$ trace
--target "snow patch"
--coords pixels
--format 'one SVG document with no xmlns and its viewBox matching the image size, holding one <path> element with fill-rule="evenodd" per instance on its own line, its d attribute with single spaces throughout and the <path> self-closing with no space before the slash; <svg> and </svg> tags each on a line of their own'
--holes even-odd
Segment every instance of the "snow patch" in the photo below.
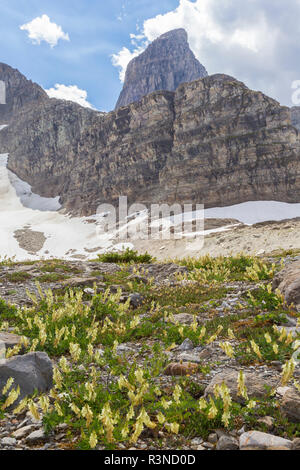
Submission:
<svg viewBox="0 0 300 470">
<path fill-rule="evenodd" d="M 279 221 L 287 219 L 292 219 L 300 217 L 300 203 L 293 204 L 274 201 L 251 201 L 231 206 L 215 208 L 205 210 L 205 218 L 236 219 L 245 224 L 250 225 L 263 222 L 272 221 Z"/>
<path fill-rule="evenodd" d="M 95 258 L 97 252 L 112 248 L 111 234 L 99 238 L 97 230 L 97 223 L 88 223 L 89 217 L 79 218 L 74 218 L 54 211 L 54 203 L 58 204 L 57 198 L 48 200 L 32 193 L 29 185 L 11 176 L 11 172 L 6 168 L 7 156 L 2 154 L 0 158 L 0 257 L 15 258 L 20 261 L 24 260 L 55 257 L 59 258 L 72 259 L 76 256 L 86 257 L 86 259 Z M 41 250 L 34 255 L 21 248 L 14 237 L 14 233 L 21 228 L 43 233 L 46 238 L 46 242 Z M 26 198 L 30 207 L 25 207 L 23 203 Z M 19 192 L 24 193 L 19 197 Z M 16 188 L 12 183 L 13 179 Z M 51 211 L 46 209 L 50 207 Z"/>
</svg>

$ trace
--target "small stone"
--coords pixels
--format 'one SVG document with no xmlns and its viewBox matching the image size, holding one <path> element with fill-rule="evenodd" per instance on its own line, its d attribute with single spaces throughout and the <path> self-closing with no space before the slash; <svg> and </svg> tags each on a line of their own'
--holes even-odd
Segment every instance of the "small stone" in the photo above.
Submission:
<svg viewBox="0 0 300 470">
<path fill-rule="evenodd" d="M 130 306 L 136 309 L 142 305 L 144 301 L 144 297 L 140 294 L 138 293 L 134 293 L 129 296 L 130 300 Z"/>
<path fill-rule="evenodd" d="M 198 365 L 197 364 L 189 363 L 181 363 L 183 364 L 177 363 L 172 363 L 167 366 L 167 367 L 164 372 L 165 375 L 172 376 L 182 376 L 191 375 L 195 374 L 198 369 Z"/>
<path fill-rule="evenodd" d="M 26 439 L 26 442 L 29 444 L 33 444 L 45 441 L 47 438 L 45 434 L 44 430 L 40 429 L 40 430 L 35 431 L 28 435 Z"/>
<path fill-rule="evenodd" d="M 193 342 L 188 338 L 183 341 L 183 342 L 177 349 L 177 350 L 182 351 L 188 351 L 193 349 L 194 347 Z"/>
<path fill-rule="evenodd" d="M 58 425 L 57 428 L 59 430 L 64 430 L 68 428 L 68 424 L 66 423 L 62 423 Z"/>
<path fill-rule="evenodd" d="M 252 431 L 245 433 L 240 436 L 240 450 L 292 450 L 292 441 L 276 436 L 269 434 L 257 431 Z"/>
<path fill-rule="evenodd" d="M 231 436 L 225 435 L 223 435 L 219 440 L 216 447 L 217 450 L 238 450 L 239 448 L 239 443 L 237 439 Z"/>
<path fill-rule="evenodd" d="M 277 395 L 281 396 L 282 398 L 285 394 L 285 393 L 289 391 L 290 389 L 291 388 L 286 386 L 284 387 L 278 387 L 276 390 Z"/>
<path fill-rule="evenodd" d="M 0 332 L 0 343 L 3 342 L 7 350 L 9 348 L 15 348 L 13 347 L 18 346 L 21 344 L 22 338 L 16 334 L 4 332 Z M 21 349 L 24 351 L 24 348 Z M 0 348 L 1 350 L 1 345 Z"/>
<path fill-rule="evenodd" d="M 174 315 L 175 321 L 183 325 L 189 325 L 193 323 L 194 321 L 194 316 L 190 314 L 185 313 L 182 313 Z"/>
<path fill-rule="evenodd" d="M 216 444 L 218 441 L 218 437 L 216 433 L 211 433 L 208 437 L 208 442 L 210 442 L 212 444 Z"/>
<path fill-rule="evenodd" d="M 202 444 L 203 443 L 203 439 L 201 437 L 197 437 L 195 438 L 191 441 L 191 445 L 194 446 L 198 446 Z"/>
<path fill-rule="evenodd" d="M 292 450 L 300 450 L 300 438 L 297 438 L 293 440 L 292 443 Z"/>
<path fill-rule="evenodd" d="M 0 441 L 3 446 L 11 446 L 9 447 L 16 445 L 17 441 L 15 438 L 7 437 L 4 438 L 0 440 L 2 441 Z"/>
<path fill-rule="evenodd" d="M 272 361 L 271 364 L 277 371 L 281 372 L 282 370 L 282 363 L 279 361 Z"/>
<path fill-rule="evenodd" d="M 117 355 L 130 354 L 134 353 L 135 351 L 133 347 L 125 344 L 119 344 L 121 345 L 117 346 L 116 351 Z"/>
<path fill-rule="evenodd" d="M 36 426 L 34 425 L 30 425 L 23 427 L 19 429 L 12 434 L 13 437 L 17 439 L 21 439 L 29 434 L 34 431 L 34 430 Z"/>
<path fill-rule="evenodd" d="M 203 442 L 202 446 L 206 448 L 207 449 L 212 449 L 210 450 L 214 449 L 215 446 L 212 444 L 208 442 Z"/>
<path fill-rule="evenodd" d="M 202 361 L 199 356 L 199 354 L 195 354 L 187 352 L 182 352 L 177 356 L 177 360 L 181 362 L 189 362 L 193 363 L 200 364 Z"/>
<path fill-rule="evenodd" d="M 86 288 L 85 290 L 84 288 L 84 293 L 88 295 L 94 295 L 95 293 L 95 291 L 91 288 Z"/>
<path fill-rule="evenodd" d="M 205 447 L 204 447 L 201 445 L 200 444 L 197 448 L 197 451 L 205 451 L 206 450 Z"/>
<path fill-rule="evenodd" d="M 260 418 L 257 422 L 266 426 L 269 431 L 271 431 L 274 427 L 274 418 L 267 416 L 266 417 Z"/>
</svg>

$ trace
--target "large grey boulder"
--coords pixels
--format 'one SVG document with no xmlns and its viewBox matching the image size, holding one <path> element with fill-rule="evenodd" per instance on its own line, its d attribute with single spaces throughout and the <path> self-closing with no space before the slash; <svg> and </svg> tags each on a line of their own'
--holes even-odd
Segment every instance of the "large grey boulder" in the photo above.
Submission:
<svg viewBox="0 0 300 470">
<path fill-rule="evenodd" d="M 240 436 L 240 450 L 292 450 L 292 441 L 276 436 L 269 434 L 257 431 L 251 431 L 245 433 Z"/>
<path fill-rule="evenodd" d="M 275 387 L 278 382 L 275 377 L 265 377 L 256 373 L 258 372 L 247 372 L 244 374 L 245 378 L 245 384 L 247 389 L 247 393 L 249 398 L 260 398 L 266 396 L 270 387 Z M 224 382 L 230 390 L 232 398 L 235 402 L 243 403 L 244 399 L 238 395 L 238 380 L 239 372 L 231 369 L 225 369 L 224 371 L 218 374 L 212 379 L 210 383 L 205 390 L 205 396 L 213 395 L 215 385 L 220 385 Z"/>
<path fill-rule="evenodd" d="M 292 304 L 292 303 L 296 305 L 300 304 L 300 261 L 298 261 L 290 264 L 276 275 L 273 281 L 273 290 L 278 288 L 283 295 L 287 304 Z"/>
<path fill-rule="evenodd" d="M 0 360 L 0 399 L 2 398 L 1 393 L 9 378 L 14 378 L 13 388 L 19 385 L 20 389 L 20 395 L 16 404 L 24 398 L 31 395 L 36 391 L 45 392 L 51 389 L 53 382 L 53 366 L 51 361 L 47 354 L 43 352 L 34 352 L 21 356 L 16 356 L 10 359 L 5 360 L 5 359 Z"/>
</svg>

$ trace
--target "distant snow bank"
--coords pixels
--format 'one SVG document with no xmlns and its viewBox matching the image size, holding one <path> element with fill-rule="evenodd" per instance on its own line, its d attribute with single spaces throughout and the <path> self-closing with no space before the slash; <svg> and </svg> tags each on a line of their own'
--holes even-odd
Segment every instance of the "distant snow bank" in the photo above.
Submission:
<svg viewBox="0 0 300 470">
<path fill-rule="evenodd" d="M 205 218 L 227 218 L 236 219 L 245 224 L 251 225 L 262 222 L 273 221 L 278 221 L 300 217 L 300 203 L 295 204 L 273 201 L 252 201 L 226 207 L 214 208 L 205 210 Z"/>
<path fill-rule="evenodd" d="M 235 219 L 246 225 L 252 225 L 258 223 L 270 221 L 279 221 L 287 219 L 292 219 L 300 217 L 300 203 L 295 204 L 273 201 L 252 201 L 225 207 L 212 208 L 198 211 L 184 213 L 154 221 L 151 225 L 153 227 L 162 225 L 165 230 L 184 222 L 190 222 L 194 220 L 209 219 Z M 205 231 L 206 234 L 224 230 L 225 227 L 223 228 Z M 225 228 L 231 227 L 230 225 Z"/>
<path fill-rule="evenodd" d="M 10 183 L 15 190 L 17 196 L 21 202 L 24 207 L 34 209 L 32 210 L 47 211 L 58 211 L 62 207 L 59 202 L 59 196 L 52 198 L 45 198 L 38 195 L 32 192 L 31 186 L 27 183 L 23 181 L 16 175 L 10 171 L 6 169 Z M 7 164 L 8 155 L 2 154 L 0 157 L 0 168 L 6 168 Z"/>
<path fill-rule="evenodd" d="M 19 179 L 7 169 L 7 155 L 1 154 L 0 159 L 0 259 L 4 257 L 14 258 L 20 261 L 44 258 L 57 258 L 74 259 L 74 257 L 83 257 L 84 259 L 95 258 L 97 252 L 106 250 L 112 246 L 111 235 L 105 235 L 100 238 L 95 223 L 90 223 L 90 218 L 73 218 L 55 211 L 60 207 L 57 198 L 51 199 L 43 198 L 32 193 L 29 185 Z M 14 235 L 19 230 L 27 231 L 27 237 L 30 242 L 30 231 L 43 233 L 46 238 L 43 248 L 35 254 L 34 245 L 28 252 L 20 246 Z"/>
</svg>

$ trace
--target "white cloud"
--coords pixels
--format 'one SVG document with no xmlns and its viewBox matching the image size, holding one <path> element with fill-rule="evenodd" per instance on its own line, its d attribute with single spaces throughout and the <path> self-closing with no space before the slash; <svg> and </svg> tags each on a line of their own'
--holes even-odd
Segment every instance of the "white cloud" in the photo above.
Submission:
<svg viewBox="0 0 300 470">
<path fill-rule="evenodd" d="M 143 52 L 144 48 L 142 47 L 135 49 L 132 53 L 128 48 L 124 47 L 118 52 L 120 53 L 114 54 L 112 56 L 112 62 L 114 66 L 119 67 L 120 71 L 119 72 L 119 77 L 121 82 L 124 82 L 125 78 L 126 70 L 128 64 L 133 58 L 137 56 L 142 52 Z"/>
<path fill-rule="evenodd" d="M 34 44 L 39 44 L 43 41 L 47 42 L 51 47 L 55 47 L 60 39 L 68 41 L 70 40 L 69 35 L 62 30 L 61 26 L 57 25 L 56 23 L 52 22 L 48 16 L 44 14 L 40 17 L 35 18 L 30 22 L 19 27 L 21 28 L 19 29 L 27 31 L 29 37 Z"/>
<path fill-rule="evenodd" d="M 77 103 L 84 107 L 92 109 L 96 109 L 87 101 L 87 91 L 80 89 L 75 85 L 68 86 L 61 84 L 55 84 L 54 88 L 52 88 L 45 90 L 49 97 L 59 99 L 76 102 Z"/>
<path fill-rule="evenodd" d="M 147 19 L 138 34 L 131 36 L 134 51 L 124 48 L 113 56 L 113 64 L 121 68 L 120 79 L 124 80 L 126 68 L 130 60 L 144 50 L 148 43 L 167 31 L 178 28 L 183 28 L 188 32 L 190 46 L 198 59 L 206 68 L 209 74 L 224 73 L 231 75 L 245 82 L 249 87 L 260 90 L 284 104 L 291 104 L 291 82 L 300 78 L 300 68 L 296 59 L 299 55 L 300 49 L 299 37 L 300 29 L 297 20 L 300 14 L 300 0 L 273 0 L 271 5 L 269 0 L 222 0 L 179 0 L 178 7 L 172 11 Z"/>
</svg>

